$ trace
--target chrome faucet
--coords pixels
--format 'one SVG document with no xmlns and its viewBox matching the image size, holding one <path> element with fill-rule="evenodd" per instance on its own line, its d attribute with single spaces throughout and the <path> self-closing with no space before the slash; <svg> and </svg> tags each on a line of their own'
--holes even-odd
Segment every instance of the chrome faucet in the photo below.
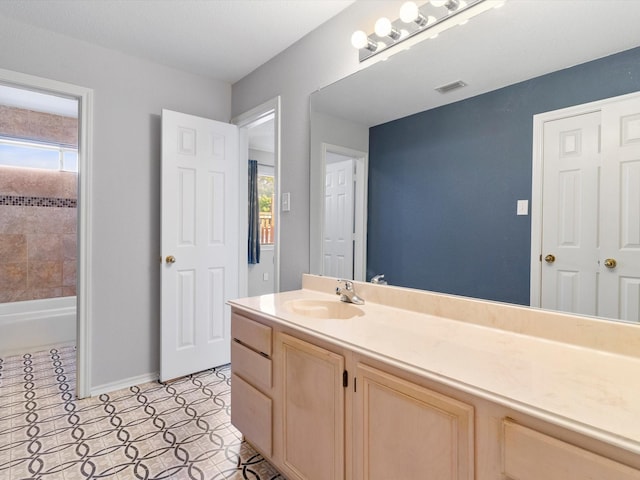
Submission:
<svg viewBox="0 0 640 480">
<path fill-rule="evenodd" d="M 336 288 L 336 294 L 340 296 L 340 301 L 353 304 L 362 305 L 365 303 L 363 299 L 357 296 L 355 292 L 353 282 L 348 280 L 338 280 L 338 285 Z"/>
<path fill-rule="evenodd" d="M 371 278 L 370 282 L 374 284 L 385 285 L 387 285 L 387 281 L 385 279 L 385 275 L 383 274 L 378 274 Z"/>
</svg>

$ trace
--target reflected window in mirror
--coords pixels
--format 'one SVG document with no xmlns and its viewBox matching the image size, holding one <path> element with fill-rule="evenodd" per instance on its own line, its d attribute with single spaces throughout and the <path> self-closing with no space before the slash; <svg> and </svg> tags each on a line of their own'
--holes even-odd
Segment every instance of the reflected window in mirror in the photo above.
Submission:
<svg viewBox="0 0 640 480">
<path fill-rule="evenodd" d="M 259 240 L 261 245 L 266 246 L 274 246 L 275 226 L 274 204 L 275 202 L 274 183 L 274 167 L 265 165 L 258 164 L 258 187 L 259 217 L 260 231 Z"/>
</svg>

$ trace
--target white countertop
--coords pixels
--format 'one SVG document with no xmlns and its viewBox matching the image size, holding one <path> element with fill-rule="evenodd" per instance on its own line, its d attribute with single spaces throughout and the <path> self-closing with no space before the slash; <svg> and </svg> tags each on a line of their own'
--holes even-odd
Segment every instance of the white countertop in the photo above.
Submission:
<svg viewBox="0 0 640 480">
<path fill-rule="evenodd" d="M 640 358 L 557 341 L 491 327 L 368 302 L 360 308 L 366 315 L 345 319 L 320 319 L 292 313 L 285 303 L 299 299 L 314 299 L 322 301 L 339 302 L 338 296 L 304 289 L 284 293 L 241 299 L 229 302 L 232 306 L 269 317 L 273 321 L 339 345 L 480 397 L 634 452 L 640 455 Z"/>
</svg>

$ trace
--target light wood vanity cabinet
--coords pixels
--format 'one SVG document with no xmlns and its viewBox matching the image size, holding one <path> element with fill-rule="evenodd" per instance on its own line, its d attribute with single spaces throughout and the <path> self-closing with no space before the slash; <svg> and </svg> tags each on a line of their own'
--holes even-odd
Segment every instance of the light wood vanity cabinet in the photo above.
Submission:
<svg viewBox="0 0 640 480">
<path fill-rule="evenodd" d="M 254 314 L 246 314 L 234 308 L 232 316 L 232 422 L 255 447 L 290 480 L 379 480 L 414 478 L 451 480 L 640 480 L 640 457 L 631 453 L 552 425 L 475 396 L 388 364 L 315 338 Z"/>
<path fill-rule="evenodd" d="M 287 334 L 269 325 L 269 320 L 234 310 L 232 312 L 231 379 L 231 421 L 247 440 L 291 480 L 343 480 L 345 472 L 345 388 L 342 384 L 346 361 L 342 355 Z"/>
<path fill-rule="evenodd" d="M 439 480 L 469 480 L 473 478 L 473 407 L 362 363 L 351 366 L 337 347 L 332 351 L 271 326 L 268 319 L 250 318 L 234 310 L 232 317 L 232 397 L 231 420 L 247 439 L 291 480 L 320 480 L 414 478 L 431 478 Z M 346 415 L 345 402 L 355 402 L 353 415 Z"/>
</svg>

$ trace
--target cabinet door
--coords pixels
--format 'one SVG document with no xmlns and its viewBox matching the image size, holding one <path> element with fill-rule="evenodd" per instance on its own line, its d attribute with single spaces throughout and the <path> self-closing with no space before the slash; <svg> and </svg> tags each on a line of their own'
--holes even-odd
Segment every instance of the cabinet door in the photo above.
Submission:
<svg viewBox="0 0 640 480">
<path fill-rule="evenodd" d="M 283 461 L 288 470 L 287 477 L 314 480 L 340 480 L 344 478 L 344 400 L 345 394 L 342 379 L 344 368 L 344 357 L 282 333 L 279 337 L 279 344 L 281 349 L 283 382 L 282 401 L 283 443 L 282 447 Z"/>
<path fill-rule="evenodd" d="M 357 384 L 354 409 L 354 431 L 355 453 L 354 478 L 359 479 L 375 480 L 402 479 L 450 480 L 470 480 L 474 478 L 474 408 L 469 405 L 363 364 L 359 363 L 356 370 Z"/>
<path fill-rule="evenodd" d="M 597 479 L 608 480 L 640 480 L 640 471 L 627 466 L 602 456 L 588 451 L 523 426 L 516 424 L 506 419 L 503 423 L 503 470 L 507 477 L 520 480 L 593 480 Z"/>
</svg>

